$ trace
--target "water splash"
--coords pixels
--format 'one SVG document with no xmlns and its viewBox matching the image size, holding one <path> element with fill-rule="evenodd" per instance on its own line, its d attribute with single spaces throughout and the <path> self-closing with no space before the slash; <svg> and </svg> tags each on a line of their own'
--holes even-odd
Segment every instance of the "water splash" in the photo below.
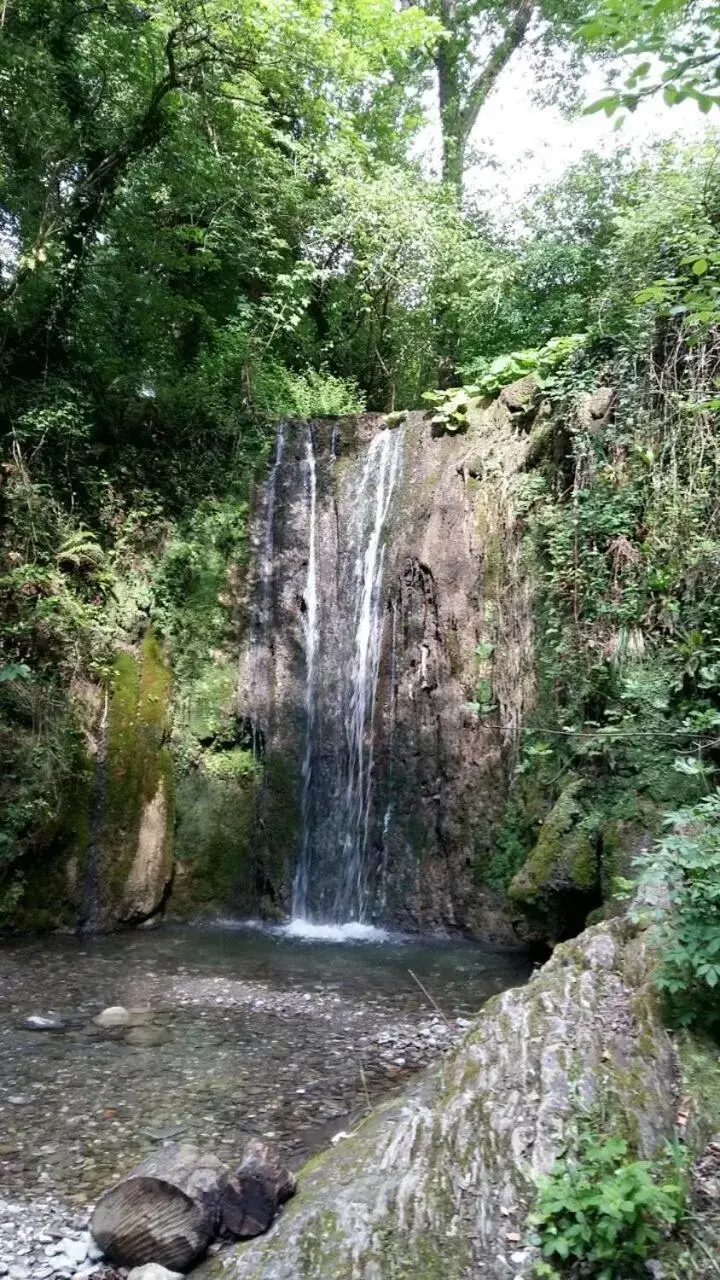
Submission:
<svg viewBox="0 0 720 1280">
<path fill-rule="evenodd" d="M 305 747 L 302 765 L 301 817 L 302 835 L 300 854 L 293 889 L 293 917 L 304 918 L 307 908 L 311 831 L 311 813 L 316 712 L 316 671 L 319 640 L 317 574 L 317 476 L 313 433 L 310 425 L 305 452 L 307 475 L 309 519 L 308 560 L 307 577 L 304 598 L 303 629 L 305 648 L 305 700 L 306 728 Z"/>
<path fill-rule="evenodd" d="M 293 918 L 289 923 L 278 930 L 283 936 L 314 942 L 344 943 L 349 942 L 387 942 L 393 935 L 379 927 L 354 921 L 343 923 L 317 923 L 301 918 Z"/>
</svg>

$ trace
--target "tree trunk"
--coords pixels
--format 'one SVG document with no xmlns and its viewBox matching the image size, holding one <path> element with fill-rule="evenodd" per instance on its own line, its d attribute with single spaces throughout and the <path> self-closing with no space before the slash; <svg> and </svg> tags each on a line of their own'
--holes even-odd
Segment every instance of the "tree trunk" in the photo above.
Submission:
<svg viewBox="0 0 720 1280">
<path fill-rule="evenodd" d="M 437 72 L 443 155 L 443 179 L 461 200 L 467 144 L 481 109 L 505 67 L 518 47 L 523 43 L 535 11 L 535 0 L 520 0 L 509 14 L 505 28 L 478 74 L 471 81 L 463 71 L 462 59 L 471 36 L 464 9 L 459 12 L 455 0 L 441 0 L 442 20 L 448 36 L 439 42 L 434 58 Z"/>
<path fill-rule="evenodd" d="M 132 1267 L 154 1262 L 176 1271 L 186 1270 L 204 1253 L 213 1237 L 218 1234 L 222 1219 L 222 1206 L 232 1206 L 239 1193 L 232 1174 L 216 1157 L 201 1152 L 193 1146 L 169 1144 L 146 1158 L 124 1178 L 101 1197 L 94 1211 L 90 1225 L 91 1233 L 108 1258 L 120 1266 Z"/>
<path fill-rule="evenodd" d="M 462 108 L 462 94 L 460 80 L 460 45 L 455 34 L 439 43 L 435 57 L 435 64 L 438 77 L 438 87 L 442 142 L 442 178 L 453 190 L 459 203 L 461 198 L 466 138 L 463 133 Z M 443 20 L 448 23 L 448 14 Z"/>
</svg>

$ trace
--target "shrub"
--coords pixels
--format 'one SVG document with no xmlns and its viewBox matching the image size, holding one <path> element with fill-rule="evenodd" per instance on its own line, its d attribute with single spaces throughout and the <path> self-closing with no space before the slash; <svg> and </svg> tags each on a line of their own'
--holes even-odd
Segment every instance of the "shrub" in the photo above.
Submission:
<svg viewBox="0 0 720 1280">
<path fill-rule="evenodd" d="M 641 873 L 639 886 L 641 902 L 646 903 L 635 910 L 635 917 L 650 914 L 654 921 L 661 960 L 655 983 L 666 996 L 675 1020 L 685 1025 L 700 1021 L 707 1027 L 720 1025 L 720 815 L 720 793 L 719 789 L 693 805 L 668 814 L 665 820 L 670 829 L 650 850 L 639 855 L 634 862 Z"/>
<path fill-rule="evenodd" d="M 645 1261 L 662 1238 L 664 1230 L 677 1224 L 683 1216 L 686 1188 L 677 1156 L 662 1165 L 630 1158 L 627 1141 L 615 1136 L 599 1143 L 593 1136 L 583 1142 L 579 1158 L 566 1157 L 558 1162 L 550 1174 L 539 1179 L 537 1205 L 529 1221 L 534 1230 L 532 1241 L 541 1247 L 546 1263 L 537 1264 L 536 1275 L 550 1277 L 557 1274 L 556 1265 L 578 1277 L 594 1277 L 598 1280 L 624 1280 L 643 1273 Z"/>
</svg>

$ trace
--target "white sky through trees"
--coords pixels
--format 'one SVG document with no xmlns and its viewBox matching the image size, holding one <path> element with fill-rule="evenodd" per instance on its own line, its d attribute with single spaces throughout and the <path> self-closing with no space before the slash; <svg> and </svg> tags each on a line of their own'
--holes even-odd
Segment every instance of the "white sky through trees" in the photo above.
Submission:
<svg viewBox="0 0 720 1280">
<path fill-rule="evenodd" d="M 466 198 L 501 219 L 511 205 L 517 207 L 534 188 L 555 181 L 587 151 L 608 155 L 619 148 L 630 147 L 638 156 L 646 146 L 659 139 L 699 137 L 706 129 L 720 126 L 720 110 L 705 117 L 691 101 L 669 108 L 659 95 L 640 104 L 634 114 L 625 117 L 623 126 L 615 128 L 619 113 L 609 119 L 603 112 L 568 118 L 557 105 L 540 105 L 533 93 L 533 71 L 530 53 L 520 50 L 503 73 L 480 114 L 469 148 L 470 159 L 465 178 Z M 422 156 L 430 173 L 440 173 L 440 144 L 436 105 L 430 100 L 427 115 L 436 119 L 423 130 L 415 150 Z M 607 70 L 597 66 L 585 76 L 582 86 L 583 99 L 589 103 L 600 97 L 608 82 Z"/>
</svg>

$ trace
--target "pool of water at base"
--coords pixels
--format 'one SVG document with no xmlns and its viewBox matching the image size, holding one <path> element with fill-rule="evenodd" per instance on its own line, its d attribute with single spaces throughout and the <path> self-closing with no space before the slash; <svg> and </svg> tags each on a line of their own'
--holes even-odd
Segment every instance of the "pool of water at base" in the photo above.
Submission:
<svg viewBox="0 0 720 1280">
<path fill-rule="evenodd" d="M 472 943 L 390 935 L 356 942 L 302 936 L 302 930 L 267 930 L 226 921 L 216 926 L 162 926 L 94 939 L 58 937 L 0 943 L 0 1194 L 26 1200 L 49 1195 L 82 1207 L 156 1145 L 169 1139 L 196 1142 L 232 1164 L 251 1135 L 275 1138 L 294 1164 L 348 1129 L 369 1105 L 404 1086 L 414 1073 L 440 1056 L 489 997 L 528 978 L 532 962 L 519 951 L 485 949 Z M 135 1029 L 98 1027 L 93 1019 L 109 1005 L 138 1010 Z M 34 1031 L 23 1024 L 29 1018 L 47 1018 L 55 1028 Z"/>
</svg>

